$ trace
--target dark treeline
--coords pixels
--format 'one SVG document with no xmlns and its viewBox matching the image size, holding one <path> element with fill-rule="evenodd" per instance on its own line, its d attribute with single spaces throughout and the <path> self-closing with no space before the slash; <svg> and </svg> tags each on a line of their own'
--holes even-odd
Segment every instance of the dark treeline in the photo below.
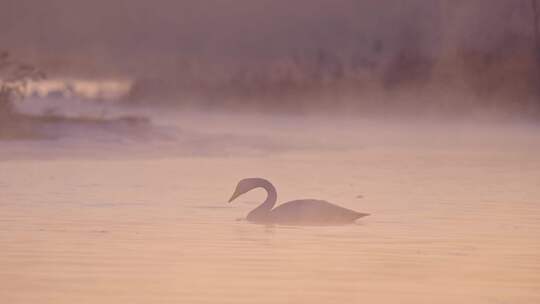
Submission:
<svg viewBox="0 0 540 304">
<path fill-rule="evenodd" d="M 210 65 L 195 61 L 185 61 L 171 74 L 137 78 L 126 101 L 137 103 L 159 102 L 194 106 L 268 108 L 299 111 L 324 108 L 370 110 L 376 110 L 381 108 L 417 111 L 419 107 L 429 110 L 453 111 L 457 114 L 476 108 L 488 108 L 492 110 L 507 110 L 531 113 L 540 110 L 539 91 L 540 80 L 536 53 L 530 46 L 511 43 L 516 37 L 509 33 L 507 37 L 508 43 L 494 50 L 480 50 L 466 47 L 456 48 L 454 53 L 426 54 L 409 47 L 403 48 L 391 55 L 383 55 L 385 45 L 377 40 L 372 42 L 373 54 L 382 53 L 378 56 L 346 55 L 322 49 L 281 58 L 274 61 L 233 67 L 224 67 L 220 65 Z"/>
<path fill-rule="evenodd" d="M 367 111 L 433 111 L 459 115 L 474 110 L 482 111 L 524 113 L 536 116 L 540 113 L 540 82 L 539 55 L 535 40 L 533 1 L 436 1 L 429 5 L 421 2 L 415 9 L 404 10 L 401 17 L 393 21 L 398 27 L 385 33 L 381 31 L 357 35 L 355 43 L 342 48 L 334 46 L 298 49 L 259 61 L 211 64 L 202 58 L 181 59 L 167 65 L 166 72 L 149 77 L 145 75 L 138 78 L 127 100 L 134 102 L 146 102 L 154 100 L 179 104 L 214 107 L 266 108 L 299 111 L 314 109 L 337 109 Z"/>
<path fill-rule="evenodd" d="M 441 111 L 458 115 L 476 109 L 537 115 L 540 110 L 538 43 L 535 39 L 534 0 L 365 0 L 280 0 L 171 1 L 117 0 L 113 1 L 51 0 L 37 3 L 29 0 L 4 0 L 0 16 L 0 45 L 47 71 L 51 77 L 129 77 L 135 83 L 126 101 L 130 103 L 184 105 L 220 108 L 276 109 L 287 111 L 302 111 L 325 109 L 371 111 Z"/>
</svg>

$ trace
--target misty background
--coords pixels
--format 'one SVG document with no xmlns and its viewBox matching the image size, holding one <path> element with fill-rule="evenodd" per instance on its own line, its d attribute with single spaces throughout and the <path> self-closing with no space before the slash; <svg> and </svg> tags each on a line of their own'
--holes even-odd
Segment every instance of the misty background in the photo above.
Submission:
<svg viewBox="0 0 540 304">
<path fill-rule="evenodd" d="M 298 113 L 322 111 L 397 114 L 437 113 L 457 117 L 471 114 L 538 118 L 540 112 L 538 52 L 535 45 L 533 5 L 531 0 L 474 0 L 470 1 L 394 0 L 377 1 L 327 0 L 264 0 L 166 1 L 118 0 L 114 1 L 50 0 L 42 1 L 0 0 L 0 48 L 46 71 L 50 79 L 89 81 L 115 81 L 123 83 L 121 94 L 112 94 L 113 98 L 130 105 L 189 107 L 212 109 L 272 111 Z M 59 88 L 55 91 L 73 91 L 72 87 Z"/>
</svg>

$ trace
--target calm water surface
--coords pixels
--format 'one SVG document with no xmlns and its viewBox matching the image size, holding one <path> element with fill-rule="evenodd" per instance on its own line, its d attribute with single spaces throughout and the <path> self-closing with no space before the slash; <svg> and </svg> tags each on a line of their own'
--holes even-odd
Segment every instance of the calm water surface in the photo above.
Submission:
<svg viewBox="0 0 540 304">
<path fill-rule="evenodd" d="M 308 149 L 249 156 L 176 156 L 143 158 L 57 157 L 52 159 L 4 157 L 0 166 L 0 303 L 374 303 L 540 303 L 540 146 L 538 141 L 523 140 L 507 145 L 509 137 L 495 144 L 460 147 L 449 145 L 369 145 L 347 149 L 319 151 Z M 261 189 L 247 194 L 231 205 L 226 203 L 238 180 L 249 175 L 269 178 L 278 189 L 278 201 L 306 198 L 320 198 L 372 215 L 353 225 L 338 227 L 298 227 L 253 225 L 241 219 L 265 197 Z"/>
</svg>

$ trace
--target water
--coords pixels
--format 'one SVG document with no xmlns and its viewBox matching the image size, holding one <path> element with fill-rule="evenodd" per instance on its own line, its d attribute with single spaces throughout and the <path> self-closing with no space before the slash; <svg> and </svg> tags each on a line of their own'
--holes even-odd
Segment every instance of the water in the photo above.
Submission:
<svg viewBox="0 0 540 304">
<path fill-rule="evenodd" d="M 307 123 L 295 128 L 261 122 L 258 128 L 214 130 L 206 123 L 204 131 L 193 133 L 184 119 L 184 133 L 190 140 L 144 144 L 112 144 L 107 141 L 60 140 L 55 142 L 1 142 L 0 165 L 0 299 L 2 303 L 442 303 L 540 303 L 540 142 L 535 129 L 509 127 L 464 127 L 434 128 L 369 125 L 359 128 L 327 125 L 306 132 Z M 242 196 L 232 204 L 226 203 L 240 177 L 265 176 L 277 186 L 279 202 L 301 198 L 319 198 L 372 215 L 353 225 L 334 227 L 258 226 L 241 219 L 265 197 L 261 189 Z"/>
</svg>

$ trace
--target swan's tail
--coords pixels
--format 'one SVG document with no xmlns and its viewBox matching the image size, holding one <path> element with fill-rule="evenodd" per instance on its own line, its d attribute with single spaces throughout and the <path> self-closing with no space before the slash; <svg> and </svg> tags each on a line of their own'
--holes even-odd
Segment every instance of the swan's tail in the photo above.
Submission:
<svg viewBox="0 0 540 304">
<path fill-rule="evenodd" d="M 358 212 L 357 211 L 356 216 L 355 220 L 356 219 L 364 217 L 371 215 L 372 214 L 366 213 L 362 213 Z"/>
</svg>

